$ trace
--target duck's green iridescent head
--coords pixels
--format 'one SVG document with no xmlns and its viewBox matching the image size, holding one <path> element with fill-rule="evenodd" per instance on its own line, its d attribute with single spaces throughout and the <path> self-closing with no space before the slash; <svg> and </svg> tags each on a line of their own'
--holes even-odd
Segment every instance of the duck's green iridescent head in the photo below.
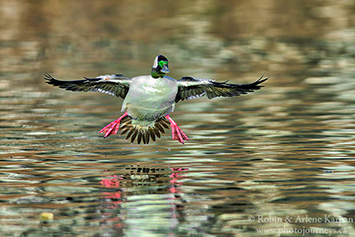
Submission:
<svg viewBox="0 0 355 237">
<path fill-rule="evenodd" d="M 151 73 L 151 76 L 154 78 L 160 78 L 166 76 L 164 75 L 170 72 L 170 71 L 168 67 L 168 60 L 165 56 L 161 55 L 158 55 L 155 59 L 153 65 Z"/>
</svg>

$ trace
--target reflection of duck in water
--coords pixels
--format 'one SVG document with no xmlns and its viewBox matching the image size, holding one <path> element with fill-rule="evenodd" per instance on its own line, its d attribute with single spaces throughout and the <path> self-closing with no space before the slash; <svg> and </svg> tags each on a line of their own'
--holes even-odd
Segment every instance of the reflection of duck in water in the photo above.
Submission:
<svg viewBox="0 0 355 237">
<path fill-rule="evenodd" d="M 105 133 L 105 137 L 116 133 L 120 130 L 122 135 L 128 132 L 126 139 L 131 138 L 132 143 L 137 137 L 138 145 L 142 140 L 145 144 L 149 143 L 150 137 L 154 142 L 156 137 L 160 137 L 160 132 L 164 132 L 163 127 L 168 128 L 169 122 L 172 129 L 172 138 L 183 144 L 185 140 L 189 140 L 185 133 L 179 128 L 177 124 L 169 115 L 170 112 L 174 111 L 175 103 L 184 100 L 201 97 L 206 94 L 209 99 L 217 97 L 230 97 L 248 93 L 261 88 L 260 84 L 268 79 L 260 77 L 257 81 L 249 84 L 229 84 L 225 82 L 216 82 L 212 80 L 188 77 L 182 77 L 179 81 L 165 75 L 170 72 L 168 66 L 168 59 L 161 54 L 155 58 L 151 73 L 151 75 L 138 76 L 131 79 L 120 74 L 102 75 L 95 78 L 85 78 L 84 80 L 66 81 L 58 80 L 49 75 L 45 75 L 48 84 L 74 91 L 96 91 L 113 95 L 124 99 L 122 109 L 123 115 L 103 128 L 99 133 Z"/>
<path fill-rule="evenodd" d="M 97 213 L 101 213 L 101 223 L 109 228 L 114 225 L 113 231 L 122 235 L 121 231 L 128 234 L 130 231 L 127 225 L 136 233 L 142 231 L 147 231 L 151 230 L 152 225 L 165 233 L 176 232 L 178 224 L 184 222 L 185 216 L 196 215 L 196 211 L 190 213 L 192 208 L 185 208 L 188 202 L 185 198 L 182 187 L 183 185 L 182 178 L 184 178 L 184 173 L 188 171 L 188 168 L 176 167 L 169 167 L 143 166 L 134 164 L 126 166 L 122 169 L 117 170 L 115 175 L 109 175 L 109 177 L 103 178 L 100 183 L 104 187 L 102 195 L 105 199 L 102 199 L 102 205 Z M 204 208 L 198 207 L 198 214 Z M 162 234 L 167 236 L 170 234 Z"/>
<path fill-rule="evenodd" d="M 157 183 L 161 183 L 168 176 L 171 178 L 169 182 L 174 185 L 181 185 L 181 182 L 177 181 L 182 177 L 184 177 L 180 174 L 188 170 L 188 168 L 166 168 L 148 167 L 137 165 L 131 165 L 125 167 L 122 174 L 118 176 L 114 175 L 107 179 L 102 179 L 100 183 L 104 186 L 108 188 L 113 188 L 122 186 L 121 182 L 135 186 L 151 185 Z"/>
<path fill-rule="evenodd" d="M 164 168 L 144 167 L 137 165 L 132 165 L 124 167 L 123 174 L 110 176 L 110 177 L 102 179 L 100 184 L 107 188 L 120 189 L 116 192 L 105 192 L 105 197 L 108 199 L 115 199 L 119 198 L 120 200 L 114 202 L 114 204 L 118 204 L 123 201 L 122 188 L 126 187 L 149 186 L 153 186 L 158 184 L 156 183 L 164 183 L 165 180 L 166 182 L 166 178 L 169 174 L 170 180 L 170 184 L 168 189 L 170 193 L 177 194 L 179 193 L 178 186 L 182 185 L 179 179 L 183 178 L 182 173 L 189 170 L 186 168 Z M 160 184 L 161 187 L 165 185 Z"/>
</svg>

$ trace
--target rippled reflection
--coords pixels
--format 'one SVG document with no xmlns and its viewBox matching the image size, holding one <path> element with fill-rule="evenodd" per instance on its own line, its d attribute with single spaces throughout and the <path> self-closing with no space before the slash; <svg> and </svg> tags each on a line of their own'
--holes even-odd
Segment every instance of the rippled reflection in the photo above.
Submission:
<svg viewBox="0 0 355 237">
<path fill-rule="evenodd" d="M 355 74 L 354 42 L 355 30 L 353 25 L 354 5 L 353 1 L 240 1 L 92 1 L 22 1 L 2 0 L 0 4 L 0 127 L 0 201 L 0 236 L 76 235 L 199 236 L 256 236 L 271 228 L 278 228 L 275 233 L 294 236 L 296 232 L 279 232 L 288 230 L 311 231 L 328 230 L 335 236 L 354 236 L 354 200 Z M 52 73 L 60 78 L 77 79 L 83 76 L 95 76 L 108 73 L 122 73 L 129 77 L 149 73 L 152 59 L 160 52 L 169 58 L 172 77 L 178 79 L 183 76 L 206 77 L 238 83 L 253 81 L 262 74 L 271 77 L 262 90 L 238 98 L 198 99 L 177 104 L 173 117 L 191 139 L 183 146 L 171 140 L 170 130 L 159 140 L 149 145 L 131 144 L 122 137 L 114 136 L 105 139 L 96 132 L 119 115 L 122 100 L 105 95 L 92 93 L 74 93 L 51 87 L 44 83 L 43 73 Z M 43 221 L 43 213 L 53 214 L 53 220 Z M 343 221 L 337 223 L 326 218 Z"/>
</svg>

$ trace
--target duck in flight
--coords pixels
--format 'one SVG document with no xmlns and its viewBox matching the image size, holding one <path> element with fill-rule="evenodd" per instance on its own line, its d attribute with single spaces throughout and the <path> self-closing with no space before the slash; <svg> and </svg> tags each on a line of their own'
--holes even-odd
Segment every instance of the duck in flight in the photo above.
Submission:
<svg viewBox="0 0 355 237">
<path fill-rule="evenodd" d="M 179 127 L 169 114 L 174 111 L 175 104 L 180 101 L 201 97 L 205 95 L 210 99 L 217 97 L 231 97 L 252 92 L 261 88 L 260 84 L 269 79 L 262 76 L 254 82 L 249 84 L 230 84 L 226 82 L 218 82 L 208 79 L 188 77 L 182 77 L 179 81 L 165 75 L 169 73 L 168 60 L 164 55 L 158 55 L 154 60 L 151 75 L 146 75 L 129 78 L 121 74 L 113 74 L 103 75 L 93 78 L 85 78 L 82 80 L 66 81 L 57 79 L 48 74 L 45 74 L 45 79 L 48 84 L 73 91 L 86 91 L 100 92 L 123 98 L 122 115 L 99 131 L 99 133 L 104 133 L 105 138 L 120 131 L 121 135 L 126 134 L 126 139 L 131 138 L 132 144 L 136 139 L 139 145 L 143 140 L 143 144 L 148 144 L 151 138 L 155 142 L 156 137 L 160 138 L 160 133 L 165 133 L 164 128 L 168 129 L 169 123 L 172 130 L 172 139 L 184 144 L 184 141 L 190 140 L 187 136 Z"/>
</svg>

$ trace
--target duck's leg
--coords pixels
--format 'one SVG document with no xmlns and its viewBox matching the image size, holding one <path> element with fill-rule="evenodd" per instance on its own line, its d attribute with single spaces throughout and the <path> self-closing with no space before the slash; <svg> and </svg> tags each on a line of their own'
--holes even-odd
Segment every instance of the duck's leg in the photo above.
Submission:
<svg viewBox="0 0 355 237">
<path fill-rule="evenodd" d="M 112 134 L 116 135 L 119 128 L 121 120 L 125 117 L 129 115 L 128 114 L 126 111 L 124 114 L 114 121 L 109 124 L 99 131 L 99 133 L 105 133 L 104 137 L 106 138 Z"/>
<path fill-rule="evenodd" d="M 166 115 L 165 118 L 167 118 L 170 123 L 170 125 L 172 129 L 172 139 L 175 140 L 179 141 L 180 143 L 184 144 L 184 140 L 188 141 L 189 139 L 185 133 L 180 129 L 175 121 L 168 115 Z"/>
</svg>

